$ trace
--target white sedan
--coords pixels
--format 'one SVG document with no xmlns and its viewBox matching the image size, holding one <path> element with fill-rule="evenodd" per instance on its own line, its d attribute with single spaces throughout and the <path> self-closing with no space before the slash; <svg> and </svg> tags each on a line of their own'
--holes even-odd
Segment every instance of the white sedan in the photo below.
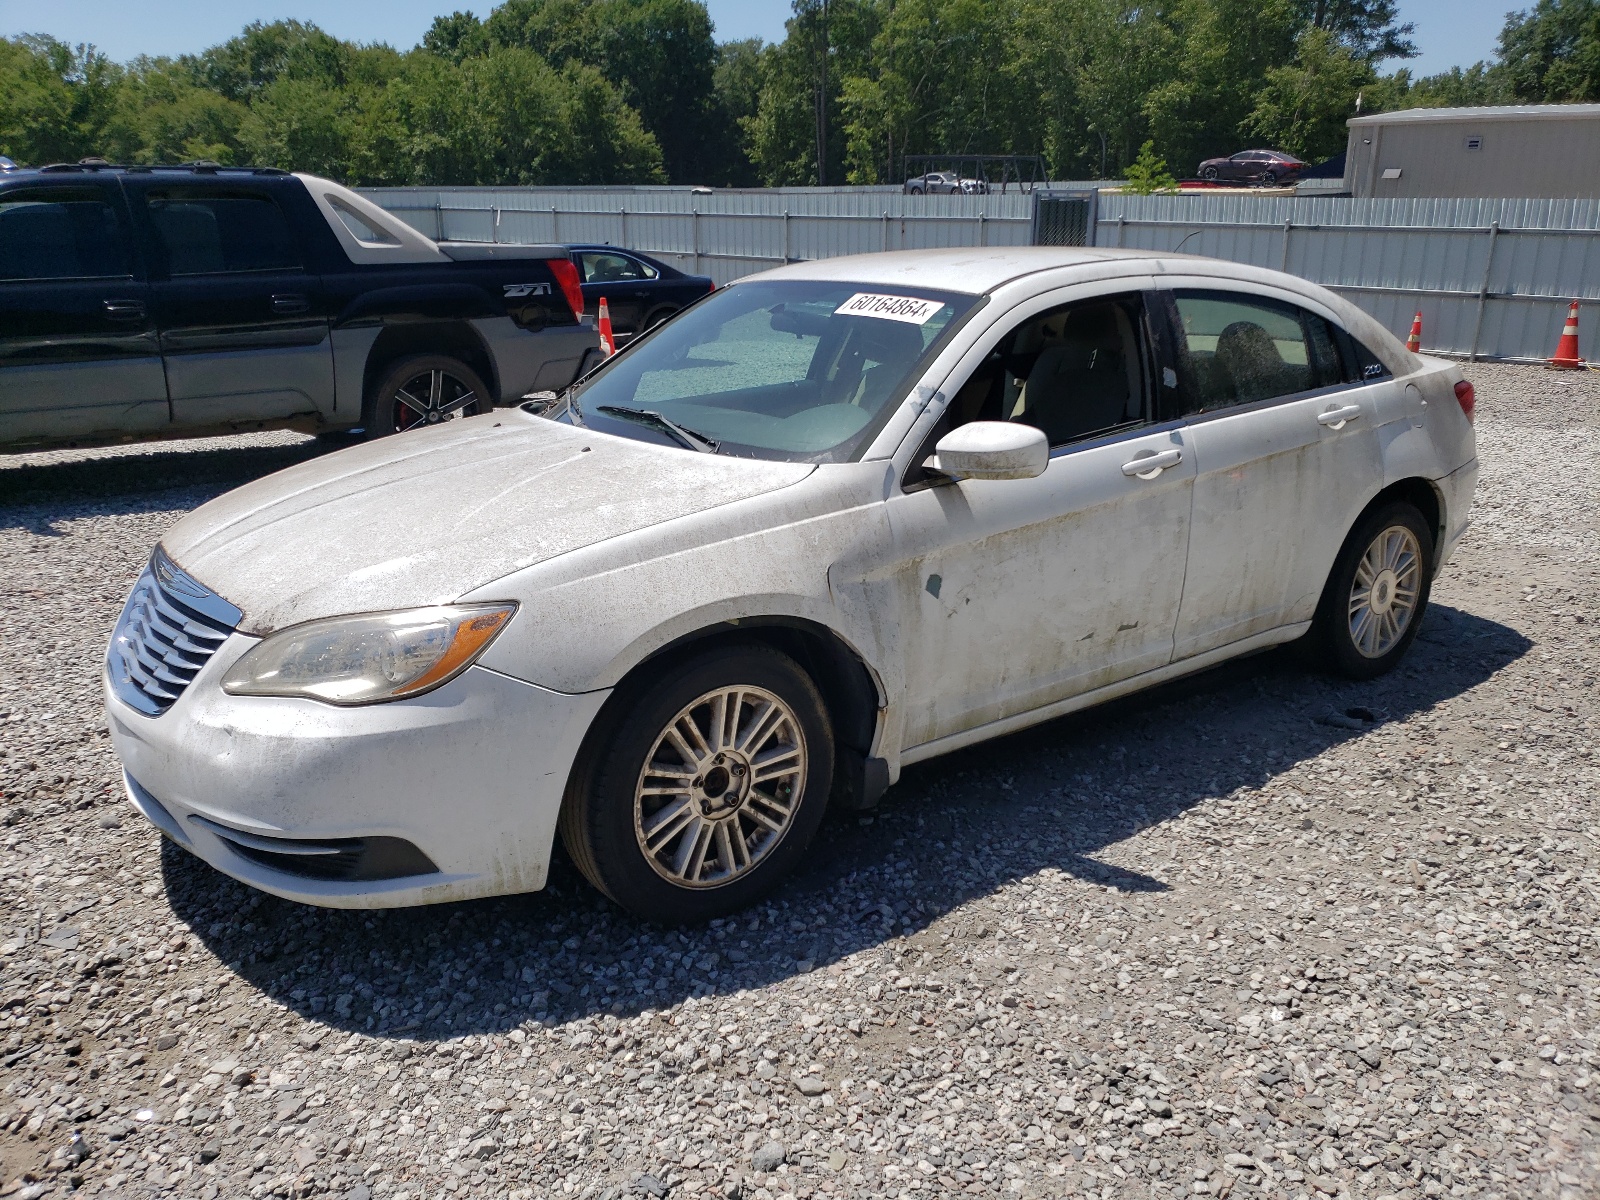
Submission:
<svg viewBox="0 0 1600 1200">
<path fill-rule="evenodd" d="M 1472 389 L 1451 363 L 1414 355 L 1368 317 L 1330 292 L 1285 274 L 1206 259 L 1098 249 L 1015 248 L 890 253 L 790 265 L 722 288 L 631 346 L 550 406 L 500 411 L 310 461 L 227 494 L 183 518 L 161 541 L 114 631 L 105 680 L 110 729 L 132 801 L 166 835 L 227 874 L 281 897 L 339 907 L 398 906 L 535 890 L 544 884 L 557 830 L 592 884 L 633 912 L 665 922 L 697 921 L 750 904 L 800 862 L 827 805 L 870 808 L 906 765 L 1301 637 L 1331 669 L 1362 679 L 1391 669 L 1416 635 L 1433 577 L 1465 529 L 1476 476 Z"/>
</svg>

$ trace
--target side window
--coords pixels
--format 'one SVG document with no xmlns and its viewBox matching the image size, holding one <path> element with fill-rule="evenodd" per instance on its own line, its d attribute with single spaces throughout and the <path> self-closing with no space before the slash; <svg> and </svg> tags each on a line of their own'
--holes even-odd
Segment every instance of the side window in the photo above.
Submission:
<svg viewBox="0 0 1600 1200">
<path fill-rule="evenodd" d="M 0 194 L 0 280 L 24 280 L 126 278 L 131 274 L 128 247 L 114 210 L 97 190 L 86 188 L 52 188 Z"/>
<path fill-rule="evenodd" d="M 585 283 L 601 283 L 635 281 L 654 277 L 654 272 L 649 270 L 643 263 L 624 255 L 604 253 L 585 253 L 581 255 Z"/>
<path fill-rule="evenodd" d="M 202 189 L 178 188 L 148 194 L 148 210 L 166 255 L 168 271 L 171 276 L 297 270 L 302 266 L 286 218 L 269 197 L 255 193 Z"/>
<path fill-rule="evenodd" d="M 956 394 L 951 403 L 951 428 L 973 420 L 1005 420 L 1033 425 L 1045 432 L 1054 448 L 1145 420 L 1145 370 L 1139 334 L 1143 311 L 1138 297 L 1129 296 L 1073 304 L 1030 318 L 1006 335 Z"/>
<path fill-rule="evenodd" d="M 1204 412 L 1281 397 L 1338 384 L 1344 380 L 1332 330 L 1327 321 L 1298 307 L 1262 297 L 1245 297 L 1236 293 L 1181 291 L 1174 296 L 1181 329 L 1181 350 L 1187 377 L 1185 413 Z"/>
<path fill-rule="evenodd" d="M 1366 346 L 1353 337 L 1349 337 L 1349 342 L 1355 361 L 1357 377 L 1364 382 L 1389 377 L 1392 373 Z"/>
</svg>

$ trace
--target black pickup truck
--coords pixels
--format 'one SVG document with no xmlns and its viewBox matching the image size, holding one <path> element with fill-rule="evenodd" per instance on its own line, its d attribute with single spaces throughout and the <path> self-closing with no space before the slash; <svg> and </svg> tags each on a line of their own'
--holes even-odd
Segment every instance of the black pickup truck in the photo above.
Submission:
<svg viewBox="0 0 1600 1200">
<path fill-rule="evenodd" d="M 326 180 L 271 169 L 113 166 L 91 161 L 0 174 L 0 452 L 286 427 L 322 434 L 358 428 L 378 437 L 513 402 L 529 391 L 565 388 L 600 353 L 593 323 L 584 320 L 579 275 L 567 247 L 433 242 L 351 190 Z"/>
</svg>

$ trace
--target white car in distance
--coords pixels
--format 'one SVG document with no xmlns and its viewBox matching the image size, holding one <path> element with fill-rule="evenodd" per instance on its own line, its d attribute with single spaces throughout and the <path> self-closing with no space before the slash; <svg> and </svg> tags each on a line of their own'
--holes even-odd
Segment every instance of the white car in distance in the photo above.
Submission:
<svg viewBox="0 0 1600 1200">
<path fill-rule="evenodd" d="M 722 288 L 639 340 L 543 412 L 504 410 L 314 460 L 242 487 L 188 514 L 163 537 L 119 621 L 109 651 L 105 699 L 130 798 L 163 833 L 229 875 L 285 898 L 335 907 L 399 906 L 540 889 L 558 830 L 584 875 L 623 907 L 663 923 L 697 921 L 747 906 L 800 862 L 828 803 L 869 808 L 906 765 L 1277 644 L 1308 637 L 1331 668 L 1361 679 L 1391 669 L 1416 635 L 1433 577 L 1465 528 L 1476 476 L 1472 391 L 1453 364 L 1412 354 L 1370 318 L 1330 292 L 1285 274 L 1202 258 L 1095 249 L 987 248 L 863 255 L 788 266 Z"/>
</svg>

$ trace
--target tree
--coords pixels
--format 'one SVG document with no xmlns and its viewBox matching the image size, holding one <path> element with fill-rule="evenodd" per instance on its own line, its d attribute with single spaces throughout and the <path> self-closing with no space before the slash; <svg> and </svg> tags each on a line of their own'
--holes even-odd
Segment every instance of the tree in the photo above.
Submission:
<svg viewBox="0 0 1600 1200">
<path fill-rule="evenodd" d="M 1127 178 L 1124 190 L 1133 194 L 1146 195 L 1162 192 L 1176 192 L 1177 184 L 1170 171 L 1165 160 L 1156 154 L 1153 141 L 1147 140 L 1141 147 L 1138 156 L 1128 167 L 1126 172 Z"/>
<path fill-rule="evenodd" d="M 48 36 L 30 35 L 14 39 L 0 39 L 0 152 L 19 162 L 38 164 L 104 154 L 107 129 L 115 115 L 122 72 L 91 45 L 70 46 Z"/>
<path fill-rule="evenodd" d="M 1519 100 L 1538 103 L 1600 101 L 1600 0 L 1539 0 L 1532 10 L 1509 14 L 1499 38 L 1499 71 L 1505 78 L 1510 92 Z"/>
<path fill-rule="evenodd" d="M 1413 23 L 1396 24 L 1397 4 L 1394 0 L 1300 0 L 1301 16 L 1307 28 L 1325 32 L 1355 57 L 1370 64 L 1389 58 L 1413 58 L 1419 53 L 1409 36 L 1416 31 Z"/>
<path fill-rule="evenodd" d="M 1310 27 L 1300 36 L 1295 63 L 1270 69 L 1243 130 L 1269 144 L 1314 162 L 1345 150 L 1347 139 L 1346 121 L 1355 115 L 1356 98 L 1363 88 L 1373 84 L 1377 75 L 1368 62 L 1343 44 L 1327 29 Z"/>
<path fill-rule="evenodd" d="M 707 151 L 717 144 L 713 77 L 716 54 L 710 19 L 704 5 L 693 0 L 508 0 L 493 11 L 482 28 L 490 44 L 528 48 L 558 69 L 575 62 L 594 68 L 616 88 L 660 146 L 670 181 L 697 182 L 719 169 Z"/>
</svg>

